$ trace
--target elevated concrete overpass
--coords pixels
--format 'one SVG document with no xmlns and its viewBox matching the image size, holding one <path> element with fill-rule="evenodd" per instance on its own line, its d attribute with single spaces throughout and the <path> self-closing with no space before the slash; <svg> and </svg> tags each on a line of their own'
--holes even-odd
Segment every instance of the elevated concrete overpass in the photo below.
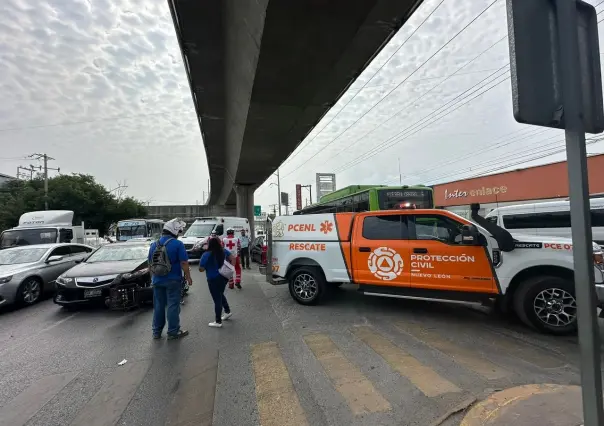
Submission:
<svg viewBox="0 0 604 426">
<path fill-rule="evenodd" d="M 187 74 L 209 164 L 211 186 L 210 205 L 236 205 L 238 215 L 252 219 L 253 193 L 293 151 L 422 2 L 417 0 L 168 0 Z"/>
</svg>

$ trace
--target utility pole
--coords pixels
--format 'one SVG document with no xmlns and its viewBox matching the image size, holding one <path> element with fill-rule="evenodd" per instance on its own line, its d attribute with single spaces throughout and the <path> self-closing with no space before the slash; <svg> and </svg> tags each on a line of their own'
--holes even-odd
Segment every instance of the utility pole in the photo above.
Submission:
<svg viewBox="0 0 604 426">
<path fill-rule="evenodd" d="M 43 160 L 44 180 L 44 188 L 45 196 L 44 194 L 45 204 L 45 210 L 48 210 L 48 170 L 55 170 L 60 172 L 60 168 L 48 168 L 48 160 L 55 160 L 54 158 L 50 157 L 46 154 L 39 154 L 37 153 L 30 155 L 30 157 L 39 160 Z"/>
<path fill-rule="evenodd" d="M 310 196 L 310 204 L 312 204 L 312 185 L 301 185 L 301 188 L 307 188 L 309 190 Z M 307 200 L 307 206 L 308 204 L 308 198 Z"/>
<path fill-rule="evenodd" d="M 279 170 L 278 167 L 276 172 L 277 178 L 278 197 L 279 215 L 280 216 L 282 215 L 281 202 L 280 180 Z"/>
<path fill-rule="evenodd" d="M 398 163 L 399 179 L 399 186 L 402 186 L 402 177 L 401 170 L 400 157 L 398 157 Z"/>
<path fill-rule="evenodd" d="M 36 169 L 36 167 L 32 165 L 31 164 L 29 168 L 21 166 L 17 166 L 17 173 L 16 177 L 19 178 L 22 176 L 27 179 L 27 174 L 23 173 L 28 171 L 29 175 L 29 180 L 33 180 L 33 174 Z"/>
</svg>

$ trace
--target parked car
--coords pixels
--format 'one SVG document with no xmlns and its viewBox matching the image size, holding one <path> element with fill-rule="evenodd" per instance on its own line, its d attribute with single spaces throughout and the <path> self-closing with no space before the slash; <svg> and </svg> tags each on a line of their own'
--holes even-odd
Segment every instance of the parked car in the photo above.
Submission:
<svg viewBox="0 0 604 426">
<path fill-rule="evenodd" d="M 150 241 L 144 241 L 136 242 L 131 240 L 125 243 L 108 244 L 101 247 L 81 263 L 63 274 L 57 280 L 57 291 L 54 298 L 54 302 L 59 305 L 68 307 L 101 302 L 109 303 L 110 291 L 118 285 L 131 284 L 130 288 L 134 288 L 137 294 L 136 301 L 152 301 L 153 297 L 148 264 L 148 257 Z"/>
<path fill-rule="evenodd" d="M 43 294 L 54 292 L 57 277 L 83 260 L 95 249 L 87 245 L 65 243 L 55 244 L 32 245 L 8 248 L 0 251 L 0 306 L 5 306 L 16 303 L 31 305 L 39 301 Z"/>
<path fill-rule="evenodd" d="M 265 234 L 260 236 L 256 237 L 251 245 L 250 254 L 251 261 L 258 263 L 263 263 L 263 253 L 266 253 L 267 249 L 266 238 Z"/>
</svg>

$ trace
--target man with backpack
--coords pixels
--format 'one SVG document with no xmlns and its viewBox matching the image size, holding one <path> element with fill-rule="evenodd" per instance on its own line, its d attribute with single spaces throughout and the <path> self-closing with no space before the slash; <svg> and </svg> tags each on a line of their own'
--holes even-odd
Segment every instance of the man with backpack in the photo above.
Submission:
<svg viewBox="0 0 604 426">
<path fill-rule="evenodd" d="M 177 237 L 187 224 L 177 219 L 172 219 L 164 224 L 162 235 L 159 240 L 151 244 L 148 257 L 150 274 L 151 272 L 154 297 L 154 309 L 152 329 L 154 339 L 160 339 L 166 320 L 166 312 L 167 310 L 168 333 L 168 339 L 177 339 L 188 335 L 188 331 L 180 328 L 180 308 L 183 272 L 188 285 L 192 285 L 192 282 L 187 253 L 183 243 Z"/>
</svg>

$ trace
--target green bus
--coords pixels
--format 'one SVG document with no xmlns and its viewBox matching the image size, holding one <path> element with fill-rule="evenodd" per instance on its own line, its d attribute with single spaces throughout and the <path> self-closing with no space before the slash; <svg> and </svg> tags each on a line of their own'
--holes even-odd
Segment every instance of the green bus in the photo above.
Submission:
<svg viewBox="0 0 604 426">
<path fill-rule="evenodd" d="M 399 209 L 412 205 L 416 208 L 434 208 L 433 189 L 425 185 L 407 186 L 363 185 L 352 185 L 323 196 L 317 203 L 292 213 L 296 215 L 323 213 L 352 212 Z"/>
</svg>

